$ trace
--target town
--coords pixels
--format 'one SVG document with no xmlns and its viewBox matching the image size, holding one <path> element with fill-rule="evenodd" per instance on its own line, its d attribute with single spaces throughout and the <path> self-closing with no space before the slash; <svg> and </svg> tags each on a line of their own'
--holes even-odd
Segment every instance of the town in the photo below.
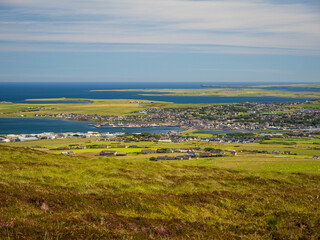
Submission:
<svg viewBox="0 0 320 240">
<path fill-rule="evenodd" d="M 98 115 L 67 113 L 50 114 L 46 115 L 34 114 L 34 117 L 41 118 L 56 118 L 83 121 L 88 121 L 106 124 L 110 127 L 114 124 L 119 127 L 126 127 L 149 126 L 176 126 L 187 130 L 194 129 L 219 129 L 242 130 L 284 130 L 284 131 L 316 130 L 320 128 L 320 109 L 311 107 L 313 103 L 319 103 L 319 101 L 306 101 L 303 108 L 298 107 L 300 103 L 296 102 L 286 103 L 241 103 L 225 104 L 197 107 L 169 108 L 150 108 L 139 111 L 133 112 L 127 115 Z M 96 124 L 95 127 L 102 127 L 102 124 Z"/>
</svg>

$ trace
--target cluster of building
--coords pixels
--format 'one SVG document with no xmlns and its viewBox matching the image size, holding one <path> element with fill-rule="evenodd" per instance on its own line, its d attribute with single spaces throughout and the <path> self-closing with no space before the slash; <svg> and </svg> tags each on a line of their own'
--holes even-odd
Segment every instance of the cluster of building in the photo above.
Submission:
<svg viewBox="0 0 320 240">
<path fill-rule="evenodd" d="M 237 103 L 218 105 L 199 107 L 175 108 L 152 108 L 141 110 L 125 116 L 107 115 L 91 115 L 70 113 L 70 114 L 63 113 L 44 115 L 35 114 L 36 117 L 43 117 L 58 118 L 78 120 L 89 121 L 112 124 L 122 123 L 131 124 L 137 123 L 146 124 L 156 124 L 159 126 L 177 126 L 186 129 L 231 129 L 235 130 L 239 129 L 258 130 L 296 130 L 320 128 L 320 109 L 312 107 L 312 103 L 309 107 L 304 107 L 303 109 L 297 108 L 298 102 L 293 102 L 289 103 Z"/>
<path fill-rule="evenodd" d="M 180 151 L 175 149 L 167 149 L 166 153 L 174 152 L 187 153 L 187 155 L 177 156 L 166 156 L 168 155 L 161 156 L 157 156 L 156 160 L 189 160 L 192 158 L 198 158 L 217 157 L 225 155 L 227 153 L 223 150 L 219 149 L 215 149 L 207 150 L 205 149 L 203 150 L 199 148 L 193 148 L 188 149 L 180 149 Z M 227 151 L 231 154 L 229 155 L 235 156 L 237 155 L 237 151 L 235 150 L 229 150 Z M 154 160 L 156 159 L 152 159 L 150 160 Z M 159 153 L 161 152 L 156 151 Z"/>
<path fill-rule="evenodd" d="M 212 149 L 190 148 L 184 148 L 176 149 L 168 148 L 170 149 L 165 149 L 161 148 L 163 149 L 152 150 L 154 149 L 145 149 L 141 150 L 140 154 L 146 154 L 167 153 L 184 153 L 187 155 L 171 156 L 163 155 L 155 157 L 151 157 L 150 160 L 189 160 L 192 158 L 199 158 L 212 157 L 216 156 L 216 157 L 225 155 L 226 153 L 225 151 L 218 149 Z M 99 156 L 125 156 L 128 154 L 123 152 L 105 150 L 100 152 Z M 228 151 L 231 155 L 236 156 L 237 154 L 238 153 L 234 150 L 228 150 Z M 72 152 L 68 154 L 75 154 Z M 63 152 L 62 154 L 67 154 Z"/>
<path fill-rule="evenodd" d="M 290 137 L 283 133 L 262 133 L 257 135 L 255 134 L 243 134 L 243 136 L 236 137 L 234 134 L 222 134 L 215 136 L 209 137 L 205 137 L 201 138 L 197 136 L 184 136 L 178 131 L 171 131 L 167 133 L 155 134 L 136 133 L 132 134 L 126 134 L 122 132 L 115 133 L 111 133 L 107 132 L 103 133 L 90 131 L 86 133 L 81 133 L 79 132 L 75 133 L 71 132 L 61 133 L 53 133 L 51 132 L 35 134 L 16 134 L 0 135 L 0 143 L 18 142 L 27 141 L 46 139 L 80 138 L 96 138 L 100 141 L 113 141 L 122 142 L 135 141 L 139 142 L 144 141 L 150 141 L 164 143 L 174 143 L 194 141 L 204 142 L 211 143 L 256 143 L 262 141 L 265 137 L 282 138 L 286 138 Z M 69 150 L 73 148 L 62 148 L 56 150 Z M 304 133 L 304 137 L 314 138 L 313 136 L 309 136 Z M 101 146 L 100 148 L 107 148 L 106 144 Z M 73 149 L 78 149 L 84 146 L 77 146 Z M 131 147 L 139 147 L 137 146 L 128 146 Z M 116 148 L 120 148 L 123 146 L 119 146 Z"/>
<path fill-rule="evenodd" d="M 30 134 L 14 134 L 0 135 L 0 143 L 18 142 L 27 141 L 46 139 L 53 139 L 74 138 L 90 138 L 94 137 L 105 138 L 115 138 L 120 136 L 124 134 L 125 133 L 101 133 L 97 132 L 77 133 L 70 132 L 62 133 L 44 132 L 46 133 Z"/>
<path fill-rule="evenodd" d="M 297 110 L 296 105 L 298 103 L 238 103 L 234 104 L 228 104 L 215 106 L 162 109 L 146 109 L 147 115 L 128 116 L 131 118 L 138 120 L 144 119 L 147 121 L 168 121 L 172 125 L 176 125 L 188 129 L 230 129 L 235 130 L 239 129 L 256 130 L 294 130 L 319 128 L 320 124 L 320 110 L 316 108 L 314 109 L 311 107 L 307 109 Z"/>
<path fill-rule="evenodd" d="M 100 152 L 100 156 L 126 156 L 127 154 L 127 153 L 115 151 L 109 151 L 105 150 Z"/>
</svg>

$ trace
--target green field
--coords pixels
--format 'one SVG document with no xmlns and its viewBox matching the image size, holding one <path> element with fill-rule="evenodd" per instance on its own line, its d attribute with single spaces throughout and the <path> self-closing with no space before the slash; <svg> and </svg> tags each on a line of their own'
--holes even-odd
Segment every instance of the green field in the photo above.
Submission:
<svg viewBox="0 0 320 240">
<path fill-rule="evenodd" d="M 62 113 L 69 114 L 67 113 L 84 114 L 112 115 L 121 115 L 128 114 L 134 111 L 138 111 L 144 109 L 143 102 L 142 103 L 138 103 L 132 100 L 100 100 L 78 99 L 64 99 L 34 99 L 35 104 L 16 104 L 0 103 L 0 117 L 16 117 L 19 115 L 23 115 L 26 117 L 34 117 L 34 114 L 46 115 L 53 114 Z M 37 101 L 72 101 L 76 100 L 85 101 L 91 101 L 87 103 L 71 103 L 65 104 L 61 103 L 57 104 L 38 104 Z"/>
<path fill-rule="evenodd" d="M 66 156 L 47 153 L 30 149 L 0 145 L 0 239 L 317 239 L 320 235 L 319 213 L 320 209 L 320 160 L 277 158 L 269 154 L 241 154 L 236 157 L 209 158 L 186 161 L 149 161 L 147 155 L 129 155 L 125 157 L 96 157 Z M 55 146 L 57 140 L 51 140 Z"/>
</svg>

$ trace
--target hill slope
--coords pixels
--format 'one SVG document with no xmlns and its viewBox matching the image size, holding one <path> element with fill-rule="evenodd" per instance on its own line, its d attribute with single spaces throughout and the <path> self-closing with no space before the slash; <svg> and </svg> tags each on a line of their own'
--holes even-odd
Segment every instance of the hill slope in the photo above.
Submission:
<svg viewBox="0 0 320 240">
<path fill-rule="evenodd" d="M 172 239 L 286 239 L 317 239 L 320 235 L 320 222 L 319 218 L 320 206 L 320 176 L 302 173 L 261 173 L 239 172 L 214 168 L 209 166 L 191 166 L 187 161 L 178 163 L 173 161 L 153 162 L 145 160 L 125 160 L 109 158 L 90 158 L 59 156 L 29 149 L 0 146 L 0 239 Z"/>
</svg>

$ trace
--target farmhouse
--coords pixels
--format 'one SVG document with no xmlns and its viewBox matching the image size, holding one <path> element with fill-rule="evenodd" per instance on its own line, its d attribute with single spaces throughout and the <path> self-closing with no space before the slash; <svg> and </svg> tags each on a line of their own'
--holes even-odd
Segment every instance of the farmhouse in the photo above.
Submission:
<svg viewBox="0 0 320 240">
<path fill-rule="evenodd" d="M 157 149 L 157 151 L 155 152 L 160 153 L 166 153 L 167 151 L 167 149 Z"/>
<path fill-rule="evenodd" d="M 86 149 L 86 146 L 77 146 L 76 149 Z"/>
<path fill-rule="evenodd" d="M 221 154 L 222 155 L 226 153 L 222 150 L 218 149 L 214 149 L 210 151 L 210 153 L 217 154 Z"/>
<path fill-rule="evenodd" d="M 109 146 L 105 145 L 99 145 L 99 148 L 109 148 Z"/>
<path fill-rule="evenodd" d="M 173 142 L 169 139 L 161 139 L 159 140 L 157 141 L 159 142 L 166 143 L 170 143 Z"/>
<path fill-rule="evenodd" d="M 238 155 L 236 154 L 238 153 L 234 150 L 229 152 L 231 153 L 230 154 L 234 156 Z"/>
<path fill-rule="evenodd" d="M 104 150 L 106 151 L 101 151 L 100 154 L 100 156 L 107 156 L 116 155 L 117 153 L 117 151 L 108 151 Z"/>
<path fill-rule="evenodd" d="M 206 152 L 202 152 L 204 153 L 200 153 L 200 157 L 204 158 L 205 157 L 211 157 L 212 155 L 212 153 Z"/>
<path fill-rule="evenodd" d="M 38 140 L 38 138 L 37 137 L 27 136 L 20 136 L 22 137 L 18 137 L 19 141 L 23 142 L 23 141 Z"/>
<path fill-rule="evenodd" d="M 188 156 L 178 156 L 174 157 L 164 156 L 159 156 L 158 155 L 157 160 L 190 160 L 191 158 L 191 157 L 187 155 Z"/>
<path fill-rule="evenodd" d="M 127 156 L 127 153 L 122 152 L 118 152 L 117 151 L 116 156 Z"/>
<path fill-rule="evenodd" d="M 175 160 L 190 160 L 191 158 L 191 156 L 187 156 L 189 155 L 185 156 L 177 156 L 176 155 Z"/>
<path fill-rule="evenodd" d="M 273 152 L 272 150 L 272 154 L 282 154 L 282 152 L 278 150 L 274 150 Z"/>
<path fill-rule="evenodd" d="M 60 153 L 63 155 L 72 155 L 76 154 L 72 151 L 65 151 Z"/>
<path fill-rule="evenodd" d="M 117 148 L 127 148 L 127 146 L 125 145 L 118 145 Z"/>
<path fill-rule="evenodd" d="M 199 155 L 197 152 L 192 152 L 187 154 L 189 155 L 187 156 L 196 157 Z"/>
<path fill-rule="evenodd" d="M 182 148 L 178 151 L 181 153 L 189 153 L 194 152 L 194 149 L 190 148 Z"/>
<path fill-rule="evenodd" d="M 141 150 L 141 153 L 144 154 L 151 154 L 156 153 L 156 151 L 151 149 L 145 149 Z"/>
<path fill-rule="evenodd" d="M 133 145 L 129 146 L 129 148 L 138 148 L 140 147 L 136 145 Z"/>
<path fill-rule="evenodd" d="M 86 136 L 82 134 L 75 134 L 71 137 L 76 138 L 86 138 Z"/>
</svg>

